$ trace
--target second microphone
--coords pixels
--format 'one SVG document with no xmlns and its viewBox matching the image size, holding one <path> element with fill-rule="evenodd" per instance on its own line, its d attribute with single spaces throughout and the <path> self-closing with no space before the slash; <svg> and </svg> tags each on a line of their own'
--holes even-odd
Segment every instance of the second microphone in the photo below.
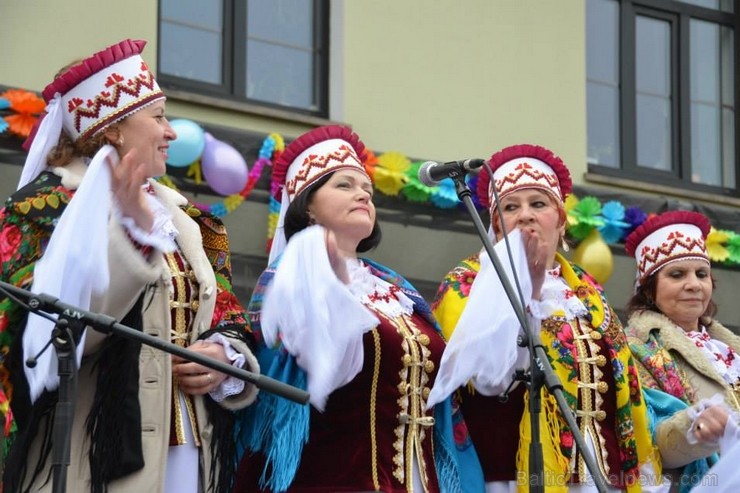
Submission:
<svg viewBox="0 0 740 493">
<path fill-rule="evenodd" d="M 423 163 L 419 169 L 418 176 L 420 182 L 427 186 L 436 186 L 443 180 L 447 178 L 454 178 L 465 174 L 484 165 L 486 160 L 480 159 L 467 159 L 459 161 L 452 161 L 444 163 L 429 161 Z"/>
</svg>

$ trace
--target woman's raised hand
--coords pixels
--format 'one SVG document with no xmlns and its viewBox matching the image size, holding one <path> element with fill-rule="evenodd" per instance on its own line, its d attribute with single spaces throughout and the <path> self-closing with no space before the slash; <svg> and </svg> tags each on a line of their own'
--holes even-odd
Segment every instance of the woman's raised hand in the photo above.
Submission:
<svg viewBox="0 0 740 493">
<path fill-rule="evenodd" d="M 551 254 L 547 243 L 540 233 L 531 228 L 521 228 L 522 236 L 527 257 L 532 285 L 532 299 L 540 299 L 541 295 L 541 289 L 543 285 L 548 264 L 551 259 L 549 257 Z"/>
<path fill-rule="evenodd" d="M 109 158 L 108 163 L 111 169 L 112 182 L 111 187 L 122 214 L 132 219 L 138 227 L 145 231 L 150 232 L 154 222 L 154 217 L 146 199 L 146 194 L 143 185 L 148 177 L 146 173 L 146 165 L 137 160 L 136 150 L 131 148 L 121 159 L 117 166 Z"/>
</svg>

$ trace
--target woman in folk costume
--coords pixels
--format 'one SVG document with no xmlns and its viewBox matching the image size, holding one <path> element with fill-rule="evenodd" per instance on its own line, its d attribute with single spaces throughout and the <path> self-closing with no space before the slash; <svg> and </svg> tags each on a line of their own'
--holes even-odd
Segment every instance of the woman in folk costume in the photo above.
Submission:
<svg viewBox="0 0 740 493">
<path fill-rule="evenodd" d="M 83 309 L 109 314 L 134 328 L 235 366 L 258 370 L 258 365 L 250 350 L 245 313 L 232 293 L 228 241 L 222 222 L 192 206 L 184 197 L 150 179 L 164 173 L 169 144 L 176 136 L 165 115 L 165 97 L 140 54 L 146 43 L 126 39 L 62 71 L 42 93 L 49 106 L 32 142 L 19 187 L 0 211 L 2 280 L 37 293 L 46 293 Z M 77 351 L 79 371 L 66 491 L 228 492 L 234 472 L 233 416 L 229 410 L 244 407 L 257 396 L 255 387 L 118 335 L 104 335 L 88 328 L 83 334 Z M 25 365 L 49 340 L 53 324 L 26 311 L 6 297 L 0 297 L 1 386 L 10 406 L 4 410 L 6 440 L 4 492 L 51 492 L 51 442 L 58 383 L 54 348 L 44 351 L 34 369 Z"/>
<path fill-rule="evenodd" d="M 510 243 L 532 329 L 538 331 L 555 372 L 562 382 L 565 398 L 575 414 L 578 426 L 611 491 L 640 491 L 642 475 L 658 476 L 660 465 L 654 452 L 638 377 L 621 324 L 595 279 L 557 253 L 565 232 L 564 198 L 571 192 L 571 177 L 562 160 L 545 148 L 534 145 L 514 145 L 495 153 L 489 161 L 494 173 L 492 184 L 486 172 L 479 176 L 478 193 L 485 205 L 490 205 L 492 233 L 501 241 L 504 229 L 510 236 Z M 531 438 L 527 391 L 519 384 L 502 403 L 498 397 L 507 389 L 515 369 L 529 366 L 529 352 L 516 344 L 521 329 L 487 253 L 467 257 L 444 278 L 432 308 L 449 342 L 430 399 L 431 403 L 459 388 L 462 410 L 481 461 L 488 491 L 528 491 L 530 475 L 528 453 Z M 576 448 L 573 435 L 551 395 L 542 388 L 543 408 L 540 417 L 540 437 L 543 447 L 546 491 L 596 491 L 592 478 Z M 509 264 L 502 241 L 496 248 L 503 264 Z M 494 185 L 500 198 L 500 210 L 493 200 Z"/>
<path fill-rule="evenodd" d="M 736 351 L 740 350 L 740 338 L 713 318 L 718 310 L 712 299 L 714 283 L 705 244 L 710 225 L 706 217 L 696 212 L 672 211 L 650 218 L 629 235 L 625 244 L 627 253 L 637 260 L 636 290 L 629 304 L 628 341 L 638 364 L 642 385 L 662 391 L 678 399 L 678 407 L 664 396 L 660 399 L 665 408 L 675 412 L 666 412 L 655 433 L 665 467 L 677 478 L 678 469 L 719 450 L 718 440 L 724 435 L 730 414 L 740 411 L 740 360 Z M 689 474 L 702 473 L 701 464 L 693 464 Z"/>
<path fill-rule="evenodd" d="M 347 492 L 368 491 L 405 492 L 474 491 L 473 483 L 482 489 L 482 479 L 475 456 L 468 471 L 462 471 L 457 457 L 458 447 L 474 454 L 461 423 L 455 431 L 461 443 L 453 439 L 451 407 L 449 399 L 427 411 L 426 400 L 434 379 L 445 343 L 426 303 L 408 281 L 383 265 L 356 256 L 378 245 L 380 237 L 373 200 L 373 185 L 363 166 L 365 146 L 348 127 L 326 126 L 309 131 L 291 143 L 276 162 L 272 181 L 281 187 L 281 217 L 271 250 L 273 261 L 259 279 L 248 310 L 251 324 L 259 345 L 258 358 L 265 374 L 310 391 L 310 405 L 300 405 L 263 393 L 245 413 L 242 434 L 248 449 L 239 466 L 234 491 Z"/>
</svg>

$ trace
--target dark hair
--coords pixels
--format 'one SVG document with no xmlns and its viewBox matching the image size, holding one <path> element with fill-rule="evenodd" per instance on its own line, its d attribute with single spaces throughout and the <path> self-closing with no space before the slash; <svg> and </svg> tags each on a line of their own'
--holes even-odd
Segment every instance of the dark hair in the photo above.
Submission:
<svg viewBox="0 0 740 493">
<path fill-rule="evenodd" d="M 284 231 L 287 241 L 296 233 L 304 229 L 310 225 L 310 219 L 308 213 L 308 207 L 316 191 L 320 189 L 330 178 L 333 174 L 333 172 L 320 178 L 297 196 L 293 199 L 288 208 L 284 220 Z M 368 251 L 376 247 L 380 242 L 382 235 L 379 225 L 376 218 L 371 234 L 359 242 L 356 251 L 360 253 Z M 284 189 L 282 193 L 286 193 Z"/>
<path fill-rule="evenodd" d="M 649 276 L 639 287 L 628 303 L 627 310 L 628 318 L 635 312 L 649 310 L 661 313 L 655 302 L 657 291 L 657 272 Z M 717 306 L 711 298 L 705 311 L 700 317 L 701 324 L 708 325 L 717 313 Z M 714 292 L 717 283 L 712 275 L 712 289 Z"/>
</svg>

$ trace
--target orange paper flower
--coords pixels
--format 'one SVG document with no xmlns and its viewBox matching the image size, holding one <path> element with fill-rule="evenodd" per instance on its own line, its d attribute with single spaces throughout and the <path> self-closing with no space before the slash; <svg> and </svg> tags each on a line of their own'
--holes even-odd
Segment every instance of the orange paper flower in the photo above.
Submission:
<svg viewBox="0 0 740 493">
<path fill-rule="evenodd" d="M 43 111 L 45 107 L 44 100 L 34 93 L 29 91 L 18 89 L 10 89 L 0 95 L 0 97 L 7 99 L 10 103 L 10 108 L 17 113 L 32 115 L 37 115 Z"/>
<path fill-rule="evenodd" d="M 45 104 L 43 100 L 33 92 L 19 89 L 10 89 L 1 94 L 0 97 L 7 99 L 10 103 L 10 109 L 16 113 L 3 118 L 9 124 L 9 131 L 24 138 L 28 137 L 39 115 L 45 109 Z"/>
<path fill-rule="evenodd" d="M 371 179 L 374 179 L 375 170 L 378 163 L 378 159 L 375 153 L 371 149 L 366 148 L 363 157 L 363 165 L 367 173 Z"/>
</svg>

